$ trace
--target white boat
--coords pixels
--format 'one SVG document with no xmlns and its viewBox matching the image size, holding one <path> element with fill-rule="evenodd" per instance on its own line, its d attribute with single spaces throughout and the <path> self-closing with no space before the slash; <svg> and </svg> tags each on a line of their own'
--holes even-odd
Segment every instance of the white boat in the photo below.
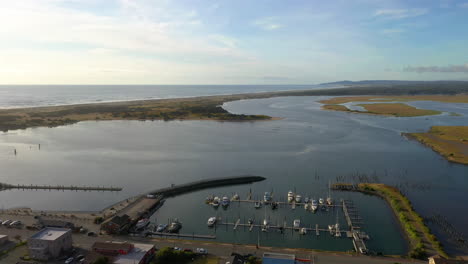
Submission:
<svg viewBox="0 0 468 264">
<path fill-rule="evenodd" d="M 307 210 L 308 210 L 310 206 L 309 203 L 304 203 L 304 209 Z"/>
<path fill-rule="evenodd" d="M 300 227 L 300 223 L 301 223 L 299 219 L 295 219 L 293 222 L 293 228 L 295 229 L 299 229 Z"/>
<path fill-rule="evenodd" d="M 310 201 L 309 197 L 305 197 L 304 200 L 305 203 L 308 203 Z"/>
<path fill-rule="evenodd" d="M 301 228 L 299 232 L 301 235 L 306 235 L 307 233 L 307 229 L 305 228 Z"/>
<path fill-rule="evenodd" d="M 236 192 L 231 199 L 232 201 L 236 201 L 240 200 L 240 197 Z"/>
<path fill-rule="evenodd" d="M 341 237 L 341 233 L 340 230 L 339 225 L 337 222 L 335 225 L 335 236 L 337 237 Z"/>
<path fill-rule="evenodd" d="M 270 202 L 271 200 L 271 194 L 269 192 L 265 192 L 264 195 L 264 202 Z"/>
<path fill-rule="evenodd" d="M 267 232 L 268 231 L 269 223 L 267 219 L 265 218 L 263 221 L 262 227 L 262 231 L 265 232 Z"/>
<path fill-rule="evenodd" d="M 220 203 L 220 201 L 219 197 L 214 197 L 212 204 L 214 208 L 215 206 L 215 208 L 219 207 Z"/>
<path fill-rule="evenodd" d="M 213 227 L 216 223 L 217 220 L 216 217 L 210 217 L 207 222 L 207 224 L 209 227 Z"/>
<path fill-rule="evenodd" d="M 328 225 L 328 228 L 331 236 L 332 235 L 333 237 L 334 233 L 334 227 L 336 226 L 332 225 Z"/>
<path fill-rule="evenodd" d="M 149 226 L 150 220 L 147 218 L 146 218 L 139 220 L 136 224 L 136 226 L 135 224 L 136 229 L 140 229 L 146 227 L 148 224 Z"/>
<path fill-rule="evenodd" d="M 319 198 L 319 204 L 322 205 L 324 204 L 324 199 L 323 198 Z"/>
<path fill-rule="evenodd" d="M 257 200 L 254 204 L 254 207 L 257 209 L 261 208 L 261 203 L 258 201 Z"/>
<path fill-rule="evenodd" d="M 330 197 L 328 197 L 326 201 L 327 203 L 327 205 L 332 205 L 333 203 L 332 198 Z"/>
<path fill-rule="evenodd" d="M 295 200 L 298 204 L 299 203 L 303 200 L 302 199 L 301 195 L 297 194 L 295 198 Z"/>
<path fill-rule="evenodd" d="M 288 202 L 291 203 L 294 199 L 294 193 L 291 191 L 289 191 L 287 197 Z"/>
<path fill-rule="evenodd" d="M 222 199 L 221 204 L 224 208 L 225 207 L 229 206 L 230 201 L 228 197 L 226 196 L 225 195 Z"/>
<path fill-rule="evenodd" d="M 174 219 L 172 223 L 169 225 L 168 230 L 169 233 L 176 233 L 182 228 L 182 224 L 177 220 L 179 219 Z"/>
<path fill-rule="evenodd" d="M 166 224 L 159 224 L 156 228 L 156 232 L 161 232 L 165 231 L 168 225 Z"/>
<path fill-rule="evenodd" d="M 313 199 L 315 200 L 312 200 L 311 210 L 315 212 L 318 208 L 318 205 L 317 200 Z"/>
</svg>

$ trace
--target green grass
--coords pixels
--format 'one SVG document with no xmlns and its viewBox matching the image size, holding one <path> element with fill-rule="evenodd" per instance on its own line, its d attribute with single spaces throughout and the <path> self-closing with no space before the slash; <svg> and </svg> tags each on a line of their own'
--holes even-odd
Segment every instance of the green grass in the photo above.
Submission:
<svg viewBox="0 0 468 264">
<path fill-rule="evenodd" d="M 383 197 L 387 200 L 398 219 L 404 231 L 409 239 L 410 245 L 410 249 L 409 256 L 413 258 L 423 259 L 427 257 L 428 254 L 437 254 L 448 257 L 446 253 L 445 253 L 441 244 L 425 224 L 421 216 L 416 212 L 414 210 L 410 201 L 396 188 L 384 184 L 364 183 L 359 185 L 358 189 L 364 192 L 378 195 Z"/>
</svg>

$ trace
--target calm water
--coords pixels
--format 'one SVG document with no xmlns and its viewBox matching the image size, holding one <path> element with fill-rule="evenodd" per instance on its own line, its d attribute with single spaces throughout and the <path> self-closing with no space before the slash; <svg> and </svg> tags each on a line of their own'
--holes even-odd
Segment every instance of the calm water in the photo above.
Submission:
<svg viewBox="0 0 468 264">
<path fill-rule="evenodd" d="M 92 103 L 149 99 L 174 98 L 213 95 L 232 94 L 275 91 L 312 89 L 317 87 L 326 88 L 331 87 L 322 87 L 318 85 L 0 85 L 0 108 L 12 108 L 38 106 L 65 105 L 70 104 Z"/>
<path fill-rule="evenodd" d="M 432 125 L 467 125 L 468 113 L 467 105 L 420 102 L 411 103 L 416 106 L 464 114 L 460 117 L 446 115 L 410 118 L 396 118 L 360 115 L 320 110 L 319 97 L 290 97 L 231 102 L 224 107 L 237 113 L 266 114 L 285 118 L 279 121 L 247 123 L 233 122 L 192 121 L 153 122 L 129 121 L 85 122 L 57 128 L 37 128 L 0 134 L 0 182 L 34 184 L 114 185 L 124 187 L 124 191 L 116 193 L 44 192 L 9 191 L 0 193 L 1 207 L 29 206 L 36 209 L 97 210 L 126 197 L 157 188 L 203 178 L 249 174 L 266 176 L 267 180 L 257 184 L 206 190 L 170 199 L 154 216 L 155 221 L 166 222 L 170 218 L 178 217 L 184 225 L 182 233 L 215 233 L 206 227 L 206 218 L 216 215 L 229 219 L 254 217 L 259 220 L 266 216 L 274 222 L 287 221 L 290 225 L 293 219 L 300 218 L 306 225 L 318 223 L 323 226 L 336 221 L 336 212 L 305 213 L 303 209 L 258 210 L 246 205 L 234 205 L 227 211 L 213 209 L 203 203 L 207 194 L 230 195 L 235 192 L 245 196 L 250 189 L 259 197 L 266 191 L 274 190 L 275 196 L 284 198 L 289 190 L 296 188 L 298 193 L 317 198 L 326 196 L 328 182 L 339 180 L 354 181 L 356 172 L 376 175 L 375 179 L 387 183 L 400 185 L 408 195 L 417 211 L 426 217 L 438 213 L 448 217 L 449 221 L 461 231 L 468 234 L 466 204 L 459 202 L 468 199 L 468 166 L 449 163 L 428 148 L 400 136 L 400 132 L 424 131 Z M 352 199 L 356 204 L 366 224 L 365 229 L 371 236 L 370 249 L 388 254 L 404 253 L 405 246 L 389 208 L 380 199 L 359 194 L 338 192 L 332 194 L 336 199 L 343 198 Z M 352 248 L 351 240 L 335 239 L 323 234 L 318 239 L 314 233 L 302 238 L 296 233 L 279 234 L 272 232 L 260 235 L 240 229 L 236 232 L 222 228 L 215 230 L 220 241 L 256 243 L 259 238 L 261 244 L 280 246 L 284 245 L 335 250 L 347 250 Z M 12 155 L 14 147 L 19 151 L 17 156 Z M 342 222 L 341 210 L 337 215 Z M 41 150 L 36 149 L 40 142 Z M 442 238 L 443 233 L 436 231 Z"/>
</svg>

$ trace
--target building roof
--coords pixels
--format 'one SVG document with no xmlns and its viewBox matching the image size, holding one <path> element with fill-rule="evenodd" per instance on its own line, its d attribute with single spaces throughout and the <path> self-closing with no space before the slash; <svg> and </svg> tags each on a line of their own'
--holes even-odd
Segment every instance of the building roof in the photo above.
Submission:
<svg viewBox="0 0 468 264">
<path fill-rule="evenodd" d="M 41 230 L 37 233 L 32 236 L 31 239 L 50 240 L 55 240 L 59 238 L 72 230 L 64 228 L 58 228 L 48 227 Z"/>
<path fill-rule="evenodd" d="M 2 239 L 6 237 L 8 237 L 8 235 L 0 235 L 0 239 Z"/>
<path fill-rule="evenodd" d="M 262 263 L 265 264 L 295 264 L 295 255 L 289 254 L 269 253 L 264 253 L 263 255 L 263 259 Z"/>
<path fill-rule="evenodd" d="M 435 264 L 468 264 L 468 261 L 466 260 L 456 260 L 446 259 L 438 255 L 433 256 L 429 257 L 429 259 L 433 259 Z"/>
<path fill-rule="evenodd" d="M 148 251 L 150 251 L 153 247 L 154 249 L 154 245 L 148 244 L 134 244 L 134 248 L 127 254 L 123 255 L 120 255 L 114 259 L 113 263 L 116 264 L 131 264 L 138 263 L 144 258 Z"/>
<path fill-rule="evenodd" d="M 119 242 L 113 241 L 109 241 L 107 242 L 95 242 L 92 247 L 92 249 L 105 250 L 110 250 L 115 251 L 124 250 L 128 252 L 132 249 L 133 245 L 133 244 L 126 242 Z"/>
</svg>

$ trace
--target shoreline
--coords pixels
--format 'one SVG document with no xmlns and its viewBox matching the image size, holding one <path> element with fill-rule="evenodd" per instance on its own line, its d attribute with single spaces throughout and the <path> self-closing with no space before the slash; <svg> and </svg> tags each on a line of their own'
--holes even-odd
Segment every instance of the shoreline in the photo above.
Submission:
<svg viewBox="0 0 468 264">
<path fill-rule="evenodd" d="M 344 183 L 336 183 L 332 188 L 339 191 L 354 191 L 369 195 L 377 196 L 386 201 L 398 223 L 409 246 L 408 257 L 419 259 L 428 257 L 432 255 L 438 254 L 445 257 L 448 257 L 441 244 L 427 226 L 424 222 L 423 218 L 414 210 L 411 203 L 408 198 L 401 193 L 397 188 L 388 185 L 375 183 L 361 183 L 356 185 Z"/>
</svg>

